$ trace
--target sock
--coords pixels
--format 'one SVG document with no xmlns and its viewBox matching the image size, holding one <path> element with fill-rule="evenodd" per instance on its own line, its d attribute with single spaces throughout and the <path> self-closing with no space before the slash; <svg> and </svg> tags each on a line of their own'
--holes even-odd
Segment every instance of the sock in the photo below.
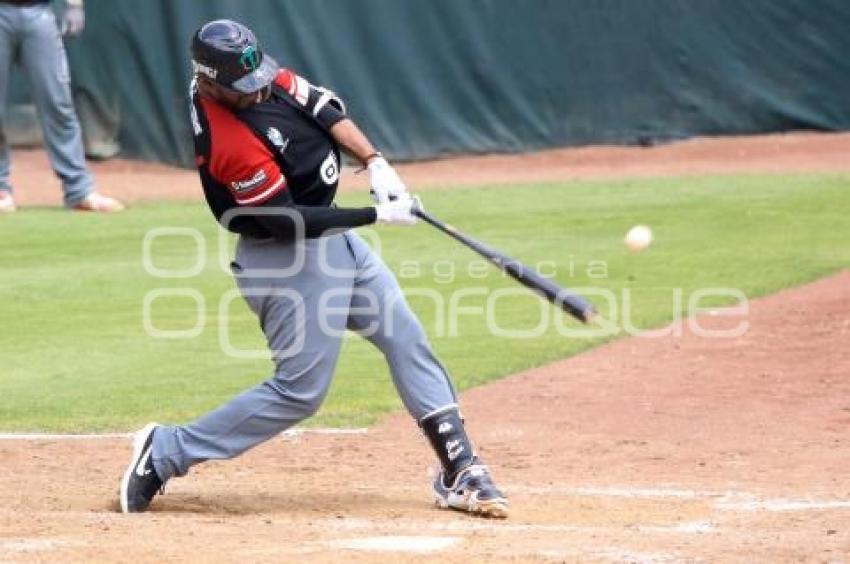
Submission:
<svg viewBox="0 0 850 564">
<path fill-rule="evenodd" d="M 472 444 L 465 431 L 462 419 L 456 406 L 452 406 L 427 415 L 420 420 L 419 424 L 436 453 L 445 472 L 446 486 L 450 485 L 459 472 L 474 462 L 475 455 Z"/>
</svg>

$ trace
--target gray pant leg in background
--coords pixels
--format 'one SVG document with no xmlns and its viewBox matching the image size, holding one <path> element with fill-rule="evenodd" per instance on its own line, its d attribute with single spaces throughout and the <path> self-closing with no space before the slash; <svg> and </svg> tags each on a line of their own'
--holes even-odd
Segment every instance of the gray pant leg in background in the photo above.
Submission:
<svg viewBox="0 0 850 564">
<path fill-rule="evenodd" d="M 275 372 L 272 377 L 190 424 L 157 429 L 153 439 L 152 458 L 158 476 L 164 481 L 172 477 L 185 475 L 191 466 L 209 459 L 231 458 L 260 443 L 269 439 L 315 413 L 324 399 L 335 368 L 348 318 L 353 276 L 330 277 L 321 267 L 321 260 L 338 269 L 354 272 L 355 262 L 344 236 L 338 235 L 325 240 L 308 240 L 303 243 L 305 255 L 304 267 L 291 276 L 247 277 L 251 269 L 281 269 L 293 264 L 296 245 L 241 238 L 237 250 L 236 261 L 243 273 L 235 272 L 240 290 L 259 320 L 275 362 Z M 322 295 L 328 295 L 326 315 L 318 316 L 319 305 Z M 325 259 L 318 256 L 324 244 L 327 248 Z"/>
<path fill-rule="evenodd" d="M 36 5 L 29 7 L 12 7 L 13 11 L 19 12 L 20 65 L 27 77 L 34 103 L 37 109 L 49 158 L 54 171 L 62 183 L 65 206 L 72 207 L 93 191 L 93 180 L 86 166 L 81 129 L 73 104 L 67 58 L 54 13 L 48 5 Z M 0 16 L 10 9 L 5 6 Z"/>
<path fill-rule="evenodd" d="M 408 412 L 418 421 L 424 416 L 437 410 L 457 403 L 456 394 L 447 371 L 435 355 L 420 322 L 411 310 L 395 277 L 380 258 L 369 247 L 364 240 L 353 232 L 346 232 L 346 237 L 357 260 L 357 273 L 351 304 L 352 310 L 349 316 L 349 328 L 360 333 L 383 353 L 388 363 L 393 382 Z"/>
<path fill-rule="evenodd" d="M 16 22 L 17 8 L 0 2 L 0 191 L 11 192 L 12 188 L 9 183 L 10 169 L 10 149 L 5 132 L 8 88 L 14 50 L 17 40 Z"/>
</svg>

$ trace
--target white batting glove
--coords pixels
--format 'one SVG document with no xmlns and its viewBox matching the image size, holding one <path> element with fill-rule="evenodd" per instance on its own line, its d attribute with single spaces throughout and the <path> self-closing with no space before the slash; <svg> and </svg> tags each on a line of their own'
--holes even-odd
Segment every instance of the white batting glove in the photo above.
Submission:
<svg viewBox="0 0 850 564">
<path fill-rule="evenodd" d="M 73 37 L 81 34 L 85 26 L 85 12 L 82 3 L 71 3 L 69 2 L 64 12 L 61 28 L 61 34 L 65 36 Z"/>
<path fill-rule="evenodd" d="M 405 196 L 390 202 L 381 203 L 375 206 L 377 217 L 377 222 L 391 225 L 406 226 L 410 226 L 414 225 L 418 222 L 418 218 L 413 212 L 423 209 L 421 202 L 418 197 L 411 197 L 408 193 Z"/>
<path fill-rule="evenodd" d="M 377 203 L 381 204 L 409 196 L 407 188 L 394 169 L 383 156 L 378 156 L 369 161 L 367 167 L 370 182 L 372 199 Z"/>
</svg>

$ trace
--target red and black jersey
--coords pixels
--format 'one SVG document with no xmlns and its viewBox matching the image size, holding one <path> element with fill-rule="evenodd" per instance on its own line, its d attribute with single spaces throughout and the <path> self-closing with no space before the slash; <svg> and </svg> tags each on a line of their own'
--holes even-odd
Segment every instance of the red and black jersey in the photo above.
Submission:
<svg viewBox="0 0 850 564">
<path fill-rule="evenodd" d="M 264 214 L 252 214 L 243 208 L 284 206 L 297 210 L 303 219 L 308 237 L 321 235 L 328 228 L 353 227 L 374 222 L 374 208 L 346 210 L 330 207 L 336 194 L 340 168 L 340 152 L 329 130 L 333 125 L 346 118 L 344 105 L 331 91 L 315 86 L 289 70 L 284 69 L 278 72 L 268 99 L 243 110 L 234 110 L 199 95 L 193 82 L 191 94 L 196 160 L 206 199 L 217 220 L 230 230 L 247 236 L 289 238 L 293 235 L 293 227 L 287 218 Z"/>
</svg>

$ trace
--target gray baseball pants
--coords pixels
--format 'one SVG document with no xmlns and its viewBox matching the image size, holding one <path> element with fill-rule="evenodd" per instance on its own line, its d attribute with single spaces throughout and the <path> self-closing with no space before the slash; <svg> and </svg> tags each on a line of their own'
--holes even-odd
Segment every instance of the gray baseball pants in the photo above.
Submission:
<svg viewBox="0 0 850 564">
<path fill-rule="evenodd" d="M 0 2 L 0 191 L 13 191 L 9 183 L 10 169 L 10 150 L 4 134 L 5 110 L 12 62 L 17 61 L 25 72 L 38 113 L 48 154 L 52 167 L 62 183 L 65 205 L 71 207 L 83 200 L 93 189 L 93 180 L 86 167 L 80 125 L 73 105 L 67 59 L 55 16 L 48 4 L 17 6 Z"/>
<path fill-rule="evenodd" d="M 158 428 L 153 436 L 152 461 L 161 480 L 186 474 L 191 466 L 209 459 L 230 459 L 316 413 L 326 395 L 335 367 L 346 328 L 360 333 L 385 355 L 396 387 L 407 410 L 417 420 L 434 411 L 456 403 L 456 395 L 446 371 L 432 351 L 421 325 L 407 304 L 395 278 L 383 262 L 359 236 L 351 231 L 324 238 L 291 243 L 242 237 L 238 242 L 233 271 L 241 293 L 258 317 L 275 364 L 275 373 L 267 380 L 190 424 Z M 299 252 L 304 261 L 299 269 Z"/>
</svg>

